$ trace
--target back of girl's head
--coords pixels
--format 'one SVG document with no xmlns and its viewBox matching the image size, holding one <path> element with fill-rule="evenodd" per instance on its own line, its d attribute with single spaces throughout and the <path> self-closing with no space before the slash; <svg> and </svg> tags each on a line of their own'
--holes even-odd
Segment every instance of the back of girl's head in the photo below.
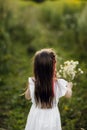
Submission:
<svg viewBox="0 0 87 130">
<path fill-rule="evenodd" d="M 56 59 L 56 55 L 54 51 L 51 49 L 43 49 L 37 52 L 36 53 L 34 59 L 34 68 L 35 84 L 35 98 L 36 104 L 37 106 L 40 102 L 41 104 L 41 106 L 44 107 L 43 103 L 44 104 L 45 104 L 46 107 L 51 107 L 53 102 L 54 95 L 53 88 L 53 80 L 55 68 Z"/>
</svg>

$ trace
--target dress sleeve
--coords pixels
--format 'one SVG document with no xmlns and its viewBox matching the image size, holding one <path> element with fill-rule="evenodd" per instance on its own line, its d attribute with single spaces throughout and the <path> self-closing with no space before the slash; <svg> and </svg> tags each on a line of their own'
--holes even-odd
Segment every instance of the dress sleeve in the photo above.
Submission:
<svg viewBox="0 0 87 130">
<path fill-rule="evenodd" d="M 30 95 L 32 103 L 34 102 L 34 82 L 32 78 L 30 77 L 29 76 L 28 81 L 30 93 Z"/>
<path fill-rule="evenodd" d="M 58 79 L 58 96 L 59 98 L 65 95 L 67 91 L 67 84 L 68 82 L 66 80 L 62 79 Z"/>
</svg>

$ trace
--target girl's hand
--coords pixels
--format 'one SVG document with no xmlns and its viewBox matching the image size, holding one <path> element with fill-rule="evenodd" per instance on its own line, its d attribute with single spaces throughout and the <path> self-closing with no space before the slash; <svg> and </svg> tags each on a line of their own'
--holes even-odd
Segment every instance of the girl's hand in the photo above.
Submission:
<svg viewBox="0 0 87 130">
<path fill-rule="evenodd" d="M 29 100 L 31 99 L 30 94 L 29 84 L 25 92 L 25 97 L 28 101 Z"/>
<path fill-rule="evenodd" d="M 66 98 L 70 98 L 72 95 L 72 89 L 73 85 L 72 82 L 68 82 L 67 87 L 67 91 L 65 95 Z"/>
<path fill-rule="evenodd" d="M 72 90 L 73 84 L 72 82 L 68 82 L 68 85 Z"/>
</svg>

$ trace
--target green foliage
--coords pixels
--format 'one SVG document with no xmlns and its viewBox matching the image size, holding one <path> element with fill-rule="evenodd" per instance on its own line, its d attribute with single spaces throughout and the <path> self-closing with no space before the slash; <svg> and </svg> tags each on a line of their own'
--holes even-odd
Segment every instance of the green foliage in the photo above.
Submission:
<svg viewBox="0 0 87 130">
<path fill-rule="evenodd" d="M 31 0 L 39 3 L 46 1 L 44 0 Z"/>
<path fill-rule="evenodd" d="M 67 59 L 72 59 L 80 61 L 81 68 L 83 68 L 84 74 L 77 79 L 77 85 L 73 89 L 73 97 L 69 101 L 65 99 L 61 99 L 59 104 L 62 118 L 62 122 L 63 130 L 79 130 L 82 128 L 87 129 L 87 122 L 86 124 L 87 119 L 85 114 L 87 109 L 86 100 L 87 96 L 86 92 L 86 88 L 87 80 L 86 82 L 87 72 L 87 64 L 86 66 L 87 59 L 87 55 L 86 51 L 87 47 L 87 21 L 87 5 L 82 3 L 80 6 L 80 4 L 74 5 L 65 4 L 65 2 L 46 2 L 39 5 L 32 2 L 26 2 L 5 0 L 1 0 L 0 3 L 0 90 L 0 112 L 1 110 L 0 117 L 0 127 L 5 129 L 14 130 L 23 130 L 26 122 L 28 112 L 32 104 L 24 99 L 25 98 L 19 95 L 24 92 L 24 88 L 25 88 L 28 77 L 33 75 L 32 64 L 32 58 L 34 53 L 38 50 L 45 47 L 53 47 L 56 51 L 58 55 L 58 65 Z"/>
<path fill-rule="evenodd" d="M 22 0 L 28 2 L 29 1 L 30 2 L 31 1 L 39 3 L 46 1 L 44 0 Z"/>
<path fill-rule="evenodd" d="M 87 21 L 86 23 L 87 19 L 87 3 L 81 14 L 80 15 L 79 19 L 78 20 L 79 34 L 79 40 L 80 46 L 78 47 L 82 48 L 82 54 L 83 52 L 82 59 L 84 57 L 86 60 L 87 52 L 86 54 L 87 46 L 87 28 L 86 30 L 87 26 Z"/>
</svg>

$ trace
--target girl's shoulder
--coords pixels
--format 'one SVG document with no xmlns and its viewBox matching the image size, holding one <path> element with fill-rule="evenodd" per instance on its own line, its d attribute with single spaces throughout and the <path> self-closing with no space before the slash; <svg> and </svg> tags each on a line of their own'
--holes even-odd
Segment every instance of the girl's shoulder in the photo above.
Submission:
<svg viewBox="0 0 87 130">
<path fill-rule="evenodd" d="M 67 91 L 67 86 L 68 82 L 64 79 L 60 78 L 62 79 L 57 79 L 56 86 L 58 92 L 58 96 L 59 98 L 63 96 L 64 96 Z"/>
<path fill-rule="evenodd" d="M 28 81 L 30 84 L 35 82 L 35 78 L 33 77 L 28 77 Z"/>
<path fill-rule="evenodd" d="M 30 91 L 34 90 L 35 84 L 35 82 L 34 77 L 28 77 L 28 84 Z"/>
<path fill-rule="evenodd" d="M 67 80 L 62 78 L 57 78 L 57 82 L 59 82 L 63 83 L 67 82 Z"/>
<path fill-rule="evenodd" d="M 55 83 L 56 83 L 59 84 L 57 83 L 62 84 L 67 84 L 68 83 L 65 79 L 61 78 L 57 78 L 55 81 Z"/>
</svg>

